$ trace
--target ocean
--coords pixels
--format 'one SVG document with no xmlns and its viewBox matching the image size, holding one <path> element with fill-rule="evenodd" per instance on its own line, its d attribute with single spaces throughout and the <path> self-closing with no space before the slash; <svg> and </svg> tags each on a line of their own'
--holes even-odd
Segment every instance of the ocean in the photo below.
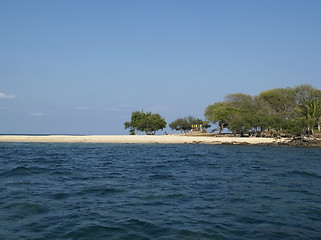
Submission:
<svg viewBox="0 0 321 240">
<path fill-rule="evenodd" d="M 321 239 L 321 148 L 302 148 L 292 147 L 186 144 L 110 144 L 62 143 L 0 143 L 0 239 L 131 239 L 296 239 Z"/>
</svg>

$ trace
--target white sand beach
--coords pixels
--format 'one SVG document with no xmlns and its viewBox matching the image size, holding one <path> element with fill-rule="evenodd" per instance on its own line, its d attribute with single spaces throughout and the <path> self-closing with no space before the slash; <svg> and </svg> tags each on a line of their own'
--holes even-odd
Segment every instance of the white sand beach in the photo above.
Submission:
<svg viewBox="0 0 321 240">
<path fill-rule="evenodd" d="M 18 135 L 0 135 L 0 142 L 36 142 L 69 143 L 75 143 L 79 142 L 88 143 L 172 143 L 172 144 L 176 143 L 180 144 L 185 143 L 191 143 L 214 144 L 254 144 L 252 145 L 261 144 L 274 144 L 283 143 L 289 141 L 289 139 L 261 138 L 220 137 L 206 136 L 187 136 L 172 134 L 174 135 L 87 135 L 83 136 L 61 135 L 38 136 Z"/>
</svg>

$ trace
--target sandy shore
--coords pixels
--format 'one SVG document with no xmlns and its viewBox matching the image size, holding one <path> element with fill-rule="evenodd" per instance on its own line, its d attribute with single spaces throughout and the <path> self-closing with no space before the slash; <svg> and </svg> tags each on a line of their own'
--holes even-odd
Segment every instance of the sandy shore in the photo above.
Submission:
<svg viewBox="0 0 321 240">
<path fill-rule="evenodd" d="M 288 139 L 262 138 L 250 138 L 228 137 L 208 137 L 173 135 L 134 135 L 136 136 L 128 135 L 98 135 L 78 136 L 60 135 L 38 136 L 16 135 L 0 135 L 0 142 L 50 142 L 54 143 L 63 142 L 69 143 L 73 142 L 96 143 L 192 143 L 215 144 L 254 144 L 252 145 L 261 144 L 266 144 L 266 145 L 282 143 L 289 141 Z"/>
</svg>

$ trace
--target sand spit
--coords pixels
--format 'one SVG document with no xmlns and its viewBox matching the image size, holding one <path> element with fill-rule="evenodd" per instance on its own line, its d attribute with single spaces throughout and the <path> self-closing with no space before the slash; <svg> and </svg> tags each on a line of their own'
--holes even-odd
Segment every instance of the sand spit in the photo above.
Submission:
<svg viewBox="0 0 321 240">
<path fill-rule="evenodd" d="M 105 135 L 89 135 L 83 136 L 61 135 L 38 136 L 18 135 L 0 135 L 0 142 L 37 142 L 68 143 L 76 142 L 91 143 L 161 143 L 182 144 L 187 143 L 210 144 L 240 144 L 263 145 L 270 145 L 287 143 L 290 139 L 261 138 L 251 138 L 229 137 L 225 137 L 187 136 L 177 135 L 172 135 Z"/>
</svg>

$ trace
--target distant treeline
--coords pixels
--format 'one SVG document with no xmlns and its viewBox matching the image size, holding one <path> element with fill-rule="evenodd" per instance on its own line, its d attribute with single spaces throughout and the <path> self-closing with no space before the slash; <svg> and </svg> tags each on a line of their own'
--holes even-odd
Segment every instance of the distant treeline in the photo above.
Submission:
<svg viewBox="0 0 321 240">
<path fill-rule="evenodd" d="M 268 136 L 291 135 L 313 135 L 316 130 L 321 132 L 321 90 L 315 88 L 309 85 L 301 85 L 293 88 L 277 88 L 261 92 L 258 96 L 253 96 L 241 93 L 228 94 L 223 102 L 216 102 L 205 109 L 204 115 L 206 119 L 205 121 L 201 119 L 190 116 L 177 119 L 168 125 L 171 129 L 185 132 L 190 130 L 203 131 L 210 127 L 209 123 L 213 123 L 218 126 L 218 129 L 213 129 L 222 133 L 224 128 L 229 130 L 236 135 Z M 142 131 L 148 134 L 153 134 L 157 131 L 165 128 L 167 124 L 164 118 L 158 114 L 153 114 L 150 112 L 136 111 L 132 113 L 131 121 L 124 123 L 126 129 L 130 128 L 130 134 L 136 134 L 136 131 Z"/>
<path fill-rule="evenodd" d="M 252 96 L 241 93 L 230 94 L 226 96 L 224 102 L 217 102 L 207 107 L 204 115 L 208 121 L 218 124 L 220 133 L 226 128 L 236 134 L 242 135 L 247 134 L 256 136 L 261 135 L 270 136 L 274 136 L 282 134 L 298 135 L 305 134 L 314 134 L 316 128 L 320 133 L 321 115 L 321 90 L 315 88 L 309 85 L 301 85 L 293 88 L 278 88 L 265 91 L 256 96 Z"/>
</svg>

